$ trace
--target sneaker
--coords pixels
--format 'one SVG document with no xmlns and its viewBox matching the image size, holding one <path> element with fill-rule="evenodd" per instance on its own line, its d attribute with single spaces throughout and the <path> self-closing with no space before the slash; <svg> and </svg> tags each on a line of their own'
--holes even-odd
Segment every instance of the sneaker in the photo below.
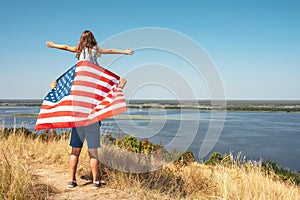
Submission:
<svg viewBox="0 0 300 200">
<path fill-rule="evenodd" d="M 69 188 L 73 188 L 77 186 L 77 184 L 75 180 L 68 182 L 68 186 Z"/>
<path fill-rule="evenodd" d="M 101 183 L 99 181 L 95 181 L 94 183 L 93 181 L 93 187 L 92 188 L 96 189 L 101 187 Z"/>
<path fill-rule="evenodd" d="M 102 185 L 106 185 L 106 182 L 104 180 L 100 180 L 101 187 Z"/>
</svg>

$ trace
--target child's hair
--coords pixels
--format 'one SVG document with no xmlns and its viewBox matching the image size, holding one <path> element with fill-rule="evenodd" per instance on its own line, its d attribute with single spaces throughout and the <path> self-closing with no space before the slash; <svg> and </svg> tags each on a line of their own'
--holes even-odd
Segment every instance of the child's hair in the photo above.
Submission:
<svg viewBox="0 0 300 200">
<path fill-rule="evenodd" d="M 88 30 L 87 30 L 82 33 L 81 37 L 77 46 L 77 52 L 76 57 L 79 59 L 81 53 L 84 49 L 86 47 L 88 48 L 88 52 L 90 57 L 92 56 L 91 52 L 93 47 L 97 46 L 95 47 L 97 48 L 97 52 L 96 56 L 98 57 L 100 53 L 98 49 L 99 49 L 97 42 L 92 32 Z M 86 56 L 84 51 L 84 57 Z"/>
</svg>

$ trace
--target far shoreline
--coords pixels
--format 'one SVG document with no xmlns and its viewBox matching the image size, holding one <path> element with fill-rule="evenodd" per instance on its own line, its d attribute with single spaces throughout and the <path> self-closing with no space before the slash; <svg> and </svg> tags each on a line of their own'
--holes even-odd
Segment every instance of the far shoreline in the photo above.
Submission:
<svg viewBox="0 0 300 200">
<path fill-rule="evenodd" d="M 188 110 L 211 111 L 209 112 L 215 111 L 238 112 L 287 112 L 300 113 L 300 100 L 235 100 L 219 101 L 221 102 L 215 101 L 213 105 L 210 100 L 128 100 L 127 103 L 128 108 L 135 109 L 141 109 L 145 110 L 150 109 L 179 110 Z M 42 105 L 43 100 L 37 99 L 0 99 L 0 107 L 39 107 Z"/>
</svg>

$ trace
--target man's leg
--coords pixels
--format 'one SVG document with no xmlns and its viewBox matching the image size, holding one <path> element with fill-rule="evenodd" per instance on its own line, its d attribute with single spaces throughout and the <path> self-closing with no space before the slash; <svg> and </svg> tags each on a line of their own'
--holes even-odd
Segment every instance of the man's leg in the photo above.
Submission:
<svg viewBox="0 0 300 200">
<path fill-rule="evenodd" d="M 98 188 L 101 186 L 99 180 L 100 180 L 99 173 L 99 166 L 98 149 L 100 146 L 100 130 L 101 122 L 97 122 L 95 123 L 90 125 L 86 127 L 86 138 L 88 145 L 88 151 L 90 159 L 90 164 L 93 176 L 93 188 Z"/>
<path fill-rule="evenodd" d="M 76 181 L 76 173 L 78 161 L 81 150 L 81 148 L 72 147 L 72 149 L 69 163 L 70 171 L 70 180 L 75 181 Z"/>
<path fill-rule="evenodd" d="M 93 182 L 99 182 L 99 164 L 98 153 L 98 149 L 96 148 L 90 148 L 92 149 L 88 149 L 89 154 L 90 158 L 90 164 L 93 176 Z"/>
</svg>

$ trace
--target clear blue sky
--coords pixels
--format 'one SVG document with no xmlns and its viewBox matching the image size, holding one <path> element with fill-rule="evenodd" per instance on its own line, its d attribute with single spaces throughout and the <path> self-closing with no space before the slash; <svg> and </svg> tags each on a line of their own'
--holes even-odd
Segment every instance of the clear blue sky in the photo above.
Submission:
<svg viewBox="0 0 300 200">
<path fill-rule="evenodd" d="M 76 45 L 82 32 L 87 29 L 92 30 L 99 43 L 118 33 L 135 28 L 150 27 L 160 27 L 174 30 L 182 33 L 192 38 L 206 50 L 216 65 L 223 80 L 227 99 L 279 99 L 300 100 L 300 11 L 300 0 L 234 0 L 164 1 L 160 0 L 94 1 L 62 1 L 56 0 L 42 1 L 2 0 L 0 8 L 1 43 L 0 54 L 1 80 L 0 99 L 13 98 L 42 99 L 49 90 L 49 85 L 53 80 L 76 62 L 73 54 L 55 49 L 50 49 L 45 46 L 45 41 L 50 40 L 71 45 Z M 127 71 L 137 61 L 147 57 L 147 51 L 137 52 L 132 56 L 123 58 Z M 151 88 L 146 87 L 135 94 L 135 98 L 154 98 L 158 97 Z M 195 89 L 199 98 L 209 98 L 206 92 Z M 116 73 L 126 73 L 121 69 L 113 68 Z M 173 61 L 170 65 L 177 68 Z M 117 48 L 129 48 L 126 46 Z"/>
</svg>

